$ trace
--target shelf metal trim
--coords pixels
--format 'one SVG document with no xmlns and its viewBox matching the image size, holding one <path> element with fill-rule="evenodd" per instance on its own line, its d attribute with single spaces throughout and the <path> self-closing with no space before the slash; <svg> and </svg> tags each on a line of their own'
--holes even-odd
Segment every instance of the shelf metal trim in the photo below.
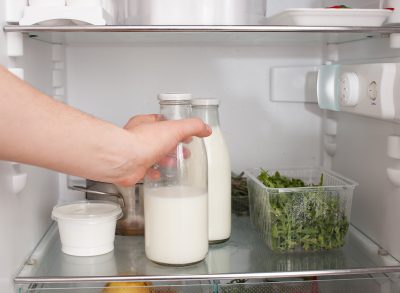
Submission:
<svg viewBox="0 0 400 293">
<path fill-rule="evenodd" d="M 371 269 L 366 268 L 354 269 L 330 270 L 305 271 L 293 272 L 280 272 L 258 273 L 240 273 L 226 274 L 204 275 L 196 275 L 154 276 L 111 276 L 81 277 L 18 277 L 14 278 L 14 283 L 17 284 L 43 283 L 52 284 L 62 284 L 82 282 L 91 282 L 95 283 L 100 282 L 125 282 L 166 281 L 186 281 L 215 280 L 240 279 L 264 279 L 268 278 L 275 279 L 284 279 L 289 278 L 333 276 L 379 274 L 383 274 L 396 273 L 400 272 L 400 266 L 394 266 L 390 267 L 378 267 Z"/>
<path fill-rule="evenodd" d="M 185 25 L 181 26 L 167 25 L 129 25 L 101 26 L 86 25 L 84 26 L 46 26 L 34 25 L 30 26 L 10 25 L 5 25 L 2 29 L 6 32 L 85 32 L 144 32 L 148 33 L 153 32 L 190 32 L 194 33 L 199 32 L 260 32 L 291 32 L 320 33 L 381 33 L 385 34 L 400 33 L 400 26 L 394 27 L 395 26 L 386 27 L 351 27 L 331 26 L 327 27 L 313 26 L 287 26 L 265 25 L 208 25 L 203 26 L 195 25 Z"/>
</svg>

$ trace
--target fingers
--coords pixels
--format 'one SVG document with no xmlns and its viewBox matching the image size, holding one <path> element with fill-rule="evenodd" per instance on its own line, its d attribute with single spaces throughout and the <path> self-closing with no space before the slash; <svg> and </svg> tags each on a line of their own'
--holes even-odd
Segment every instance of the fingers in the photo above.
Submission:
<svg viewBox="0 0 400 293">
<path fill-rule="evenodd" d="M 163 167 L 171 168 L 175 168 L 177 165 L 177 160 L 187 159 L 190 158 L 191 154 L 190 150 L 187 148 L 183 147 L 180 153 L 180 155 L 178 158 L 176 151 L 173 152 L 168 154 L 159 161 L 158 164 Z"/>
<path fill-rule="evenodd" d="M 145 169 L 141 170 L 137 170 L 136 172 L 134 172 L 128 176 L 121 178 L 112 183 L 125 187 L 130 187 L 134 185 L 138 182 L 141 181 L 146 173 L 147 170 Z"/>
<path fill-rule="evenodd" d="M 160 178 L 160 171 L 159 171 L 155 169 L 151 168 L 147 170 L 146 176 L 148 180 L 154 181 L 158 181 Z"/>
<path fill-rule="evenodd" d="M 211 135 L 212 131 L 210 127 L 199 119 L 195 118 L 189 118 L 191 119 L 176 120 L 172 120 L 164 121 L 160 122 L 160 126 L 165 127 L 167 131 L 173 131 L 175 135 L 176 143 L 190 139 L 193 136 L 202 137 L 206 137 Z"/>
<path fill-rule="evenodd" d="M 139 115 L 132 117 L 124 127 L 126 129 L 131 129 L 141 124 L 146 123 L 151 123 L 162 120 L 161 119 L 161 115 L 155 114 L 150 114 L 146 115 Z"/>
<path fill-rule="evenodd" d="M 157 162 L 164 168 L 176 168 L 177 154 L 176 146 L 183 142 L 187 143 L 190 142 L 192 137 L 206 137 L 211 135 L 212 131 L 210 127 L 199 119 L 195 118 L 180 120 L 176 120 L 160 121 L 160 115 L 141 115 L 132 118 L 124 128 L 131 134 L 136 146 L 135 151 L 137 155 L 134 166 L 142 166 L 143 170 L 132 170 L 133 173 L 121 179 L 117 183 L 124 186 L 128 186 L 135 183 L 143 177 L 151 166 Z M 179 155 L 179 160 L 189 158 L 191 154 L 189 149 L 182 145 L 182 149 Z M 159 172 L 157 171 L 147 176 L 153 178 L 158 178 Z"/>
</svg>

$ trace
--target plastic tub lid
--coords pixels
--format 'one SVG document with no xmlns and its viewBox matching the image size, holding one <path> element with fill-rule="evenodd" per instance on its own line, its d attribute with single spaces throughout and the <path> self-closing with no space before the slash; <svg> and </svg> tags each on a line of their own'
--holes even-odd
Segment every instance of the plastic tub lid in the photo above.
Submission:
<svg viewBox="0 0 400 293">
<path fill-rule="evenodd" d="M 218 99 L 210 98 L 208 99 L 193 99 L 191 102 L 192 105 L 195 106 L 217 106 L 221 103 L 220 102 Z"/>
<path fill-rule="evenodd" d="M 190 100 L 192 99 L 192 95 L 187 93 L 164 93 L 158 95 L 158 99 L 161 101 L 179 101 Z"/>
<path fill-rule="evenodd" d="M 121 206 L 117 204 L 112 202 L 104 201 L 81 201 L 77 202 L 67 203 L 60 204 L 54 207 L 52 213 L 52 218 L 55 220 L 61 219 L 62 220 L 92 220 L 108 218 L 118 219 L 122 217 L 122 211 Z"/>
</svg>

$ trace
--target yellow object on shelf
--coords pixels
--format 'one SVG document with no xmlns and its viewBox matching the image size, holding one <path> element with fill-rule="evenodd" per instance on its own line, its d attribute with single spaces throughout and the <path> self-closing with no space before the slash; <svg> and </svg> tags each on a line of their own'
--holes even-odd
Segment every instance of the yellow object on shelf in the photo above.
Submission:
<svg viewBox="0 0 400 293">
<path fill-rule="evenodd" d="M 152 291 L 146 287 L 151 285 L 150 283 L 142 282 L 110 282 L 112 283 L 108 283 L 102 292 L 103 293 L 149 293 Z"/>
</svg>

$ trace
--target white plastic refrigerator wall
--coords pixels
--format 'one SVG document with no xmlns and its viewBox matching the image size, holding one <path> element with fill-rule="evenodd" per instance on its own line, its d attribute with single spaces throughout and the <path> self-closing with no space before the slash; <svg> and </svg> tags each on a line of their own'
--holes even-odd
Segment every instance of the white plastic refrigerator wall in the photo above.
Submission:
<svg viewBox="0 0 400 293">
<path fill-rule="evenodd" d="M 20 166 L 1 161 L 0 166 L 0 232 L 1 236 L 0 247 L 0 292 L 9 293 L 14 291 L 12 279 L 18 267 L 41 238 L 51 222 L 49 214 L 52 207 L 58 200 L 58 175 L 51 171 L 25 165 Z M 39 42 L 24 42 L 26 55 L 17 59 L 7 57 L 6 50 L 5 35 L 0 32 L 0 63 L 7 67 L 23 67 L 25 71 L 25 78 L 34 86 L 47 93 L 51 93 L 52 88 L 51 77 L 51 47 Z M 13 179 L 26 172 L 27 176 L 27 184 L 25 189 L 17 195 L 13 191 Z M 5 23 L 5 1 L 0 1 L 0 22 Z"/>
<path fill-rule="evenodd" d="M 251 167 L 310 165 L 325 165 L 360 183 L 355 193 L 352 211 L 352 223 L 395 257 L 400 259 L 400 234 L 397 227 L 400 222 L 400 191 L 387 179 L 386 168 L 400 168 L 400 164 L 387 156 L 387 140 L 389 135 L 400 135 L 400 125 L 395 123 L 343 113 L 324 112 L 314 103 L 275 102 L 271 100 L 270 71 L 277 67 L 318 66 L 328 61 L 350 63 L 400 62 L 400 50 L 389 49 L 388 39 L 366 40 L 338 45 L 329 45 L 299 40 L 270 42 L 262 45 L 189 42 L 154 40 L 150 42 L 108 42 L 100 39 L 90 42 L 78 38 L 64 46 L 64 66 L 62 72 L 65 91 L 65 102 L 84 111 L 122 126 L 131 116 L 141 113 L 153 113 L 158 111 L 157 94 L 164 92 L 190 92 L 196 97 L 218 97 L 221 101 L 221 122 L 230 151 L 233 170 L 238 172 Z M 64 176 L 51 171 L 29 166 L 0 162 L 0 293 L 13 293 L 12 276 L 49 226 L 51 207 L 60 200 L 76 199 L 78 195 L 67 190 Z M 49 95 L 54 95 L 52 75 L 54 67 L 52 45 L 24 37 L 24 57 L 10 58 L 6 53 L 5 34 L 0 33 L 0 64 L 10 68 L 17 67 L 24 69 L 26 81 Z M 311 0 L 297 1 L 268 1 L 268 15 L 289 7 L 319 7 L 329 4 Z M 22 192 L 15 194 L 12 187 L 13 177 L 27 173 L 27 185 Z M 348 3 L 352 5 L 377 7 L 377 1 L 353 1 Z M 5 0 L 0 0 L 0 24 L 5 22 Z M 336 146 L 334 153 L 326 151 L 325 144 L 328 139 L 330 144 Z M 326 117 L 334 127 L 327 127 Z M 293 80 L 285 80 L 289 88 Z"/>
</svg>

